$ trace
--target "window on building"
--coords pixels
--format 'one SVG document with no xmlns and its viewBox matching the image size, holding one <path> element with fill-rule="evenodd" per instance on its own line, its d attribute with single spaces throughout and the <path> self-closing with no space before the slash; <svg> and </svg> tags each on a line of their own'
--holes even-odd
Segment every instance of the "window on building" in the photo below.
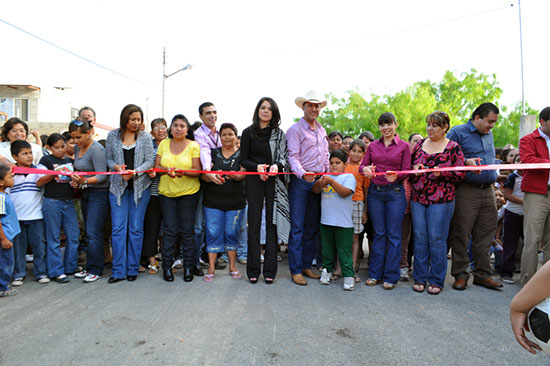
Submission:
<svg viewBox="0 0 550 366">
<path fill-rule="evenodd" d="M 0 98 L 0 111 L 7 115 L 7 118 L 17 117 L 24 121 L 28 121 L 29 116 L 28 99 L 3 98 Z"/>
</svg>

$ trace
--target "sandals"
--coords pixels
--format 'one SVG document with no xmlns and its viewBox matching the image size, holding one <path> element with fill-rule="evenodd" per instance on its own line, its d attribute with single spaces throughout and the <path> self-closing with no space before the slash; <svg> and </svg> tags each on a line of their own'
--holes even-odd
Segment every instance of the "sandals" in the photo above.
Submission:
<svg viewBox="0 0 550 366">
<path fill-rule="evenodd" d="M 430 284 L 428 287 L 428 294 L 433 295 L 437 295 L 441 293 L 442 289 L 442 288 L 437 285 L 433 284 Z"/>
<path fill-rule="evenodd" d="M 365 283 L 368 286 L 375 286 L 380 283 L 379 281 L 373 278 L 368 278 Z"/>
<path fill-rule="evenodd" d="M 148 268 L 148 273 L 151 274 L 158 274 L 159 271 L 157 266 L 155 266 L 149 265 Z"/>
<path fill-rule="evenodd" d="M 213 274 L 205 274 L 203 280 L 206 282 L 213 282 L 214 280 L 215 275 Z"/>
<path fill-rule="evenodd" d="M 138 271 L 140 273 L 142 273 L 146 271 L 146 269 L 141 265 L 140 264 Z"/>
<path fill-rule="evenodd" d="M 396 286 L 396 284 L 392 284 L 387 282 L 384 282 L 383 285 L 384 290 L 393 290 Z"/>
<path fill-rule="evenodd" d="M 418 282 L 414 284 L 412 288 L 414 289 L 412 290 L 419 293 L 423 293 L 425 289 L 425 284 L 423 283 Z"/>
<path fill-rule="evenodd" d="M 234 279 L 239 279 L 241 278 L 241 274 L 240 271 L 236 271 L 234 272 L 230 272 L 230 274 L 233 280 Z"/>
<path fill-rule="evenodd" d="M 359 283 L 361 282 L 361 278 L 357 275 L 354 276 L 354 281 L 355 283 Z"/>
</svg>

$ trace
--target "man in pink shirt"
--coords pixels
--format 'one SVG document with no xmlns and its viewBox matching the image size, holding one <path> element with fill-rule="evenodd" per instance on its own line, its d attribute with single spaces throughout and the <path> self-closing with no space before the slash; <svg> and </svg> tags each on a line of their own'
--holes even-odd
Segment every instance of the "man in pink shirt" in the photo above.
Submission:
<svg viewBox="0 0 550 366">
<path fill-rule="evenodd" d="M 312 262 L 315 255 L 316 240 L 319 232 L 320 218 L 320 196 L 313 193 L 312 188 L 315 180 L 319 177 L 312 173 L 329 172 L 329 149 L 327 135 L 325 130 L 317 120 L 321 109 L 328 103 L 319 99 L 314 91 L 309 91 L 305 98 L 300 97 L 295 100 L 296 104 L 304 111 L 304 117 L 287 131 L 288 160 L 292 172 L 289 193 L 291 229 L 288 245 L 289 265 L 293 281 L 299 285 L 308 285 L 303 275 L 316 279 L 321 277 L 312 271 Z"/>
<path fill-rule="evenodd" d="M 202 124 L 194 133 L 194 140 L 200 144 L 200 158 L 203 171 L 210 171 L 212 163 L 211 156 L 211 149 L 221 147 L 221 140 L 216 127 L 217 117 L 217 110 L 213 103 L 209 102 L 204 102 L 199 107 L 199 114 Z M 200 259 L 205 240 L 204 227 L 203 196 L 203 189 L 201 186 L 195 220 L 195 224 L 196 258 L 196 266 L 193 275 L 200 276 L 205 275 L 200 267 Z M 219 184 L 223 184 L 217 174 L 207 174 L 214 183 Z"/>
</svg>

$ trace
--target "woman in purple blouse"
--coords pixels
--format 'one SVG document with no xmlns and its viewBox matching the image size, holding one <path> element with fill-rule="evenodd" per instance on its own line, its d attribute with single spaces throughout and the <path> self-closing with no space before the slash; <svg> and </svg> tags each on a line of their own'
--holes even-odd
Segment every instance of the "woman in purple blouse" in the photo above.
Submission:
<svg viewBox="0 0 550 366">
<path fill-rule="evenodd" d="M 413 223 L 414 241 L 414 266 L 413 275 L 415 282 L 413 290 L 417 292 L 423 292 L 428 281 L 428 294 L 438 295 L 443 288 L 447 267 L 447 246 L 446 242 L 450 223 L 454 211 L 455 183 L 464 176 L 465 172 L 433 172 L 423 174 L 411 175 L 411 210 Z M 450 126 L 449 116 L 444 112 L 436 111 L 426 117 L 427 125 L 426 129 L 428 137 L 420 141 L 415 147 L 412 154 L 413 169 L 456 166 L 464 166 L 464 157 L 460 146 L 455 142 L 444 137 Z"/>
<path fill-rule="evenodd" d="M 359 170 L 372 180 L 367 193 L 367 210 L 373 227 L 374 237 L 369 262 L 369 277 L 365 283 L 369 286 L 374 286 L 378 283 L 384 281 L 384 289 L 389 290 L 393 289 L 400 277 L 401 241 L 402 231 L 401 227 L 407 203 L 402 182 L 406 176 L 395 171 L 409 170 L 411 165 L 411 155 L 409 144 L 397 137 L 396 130 L 398 126 L 395 116 L 390 113 L 383 113 L 378 120 L 380 130 L 382 137 L 372 142 L 368 147 Z M 374 173 L 385 173 L 382 175 L 374 175 Z"/>
</svg>

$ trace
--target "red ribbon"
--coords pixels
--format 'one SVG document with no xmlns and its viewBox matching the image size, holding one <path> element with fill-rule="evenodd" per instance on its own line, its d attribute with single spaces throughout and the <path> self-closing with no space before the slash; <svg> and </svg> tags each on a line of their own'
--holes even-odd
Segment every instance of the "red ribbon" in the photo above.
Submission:
<svg viewBox="0 0 550 366">
<path fill-rule="evenodd" d="M 419 174 L 433 172 L 458 171 L 505 170 L 521 170 L 544 169 L 550 169 L 550 163 L 543 163 L 539 164 L 497 164 L 487 165 L 465 166 L 439 167 L 435 168 L 412 170 L 395 171 L 395 173 L 402 174 Z M 86 172 L 82 171 L 66 172 L 52 170 L 14 166 L 13 171 L 14 174 L 31 174 L 54 175 L 63 175 L 67 176 L 76 175 L 83 175 L 87 176 L 94 175 L 115 175 L 132 174 L 132 172 L 124 171 L 117 172 L 113 171 L 107 172 Z M 135 173 L 146 173 L 153 171 L 158 173 L 183 172 L 188 172 L 206 174 L 210 173 L 224 175 L 282 175 L 295 174 L 291 172 L 279 172 L 275 173 L 263 172 L 229 171 L 215 171 L 193 170 L 171 169 L 159 169 L 154 168 L 144 171 L 138 171 Z M 311 175 L 330 175 L 347 174 L 345 173 L 327 173 L 311 173 Z M 374 172 L 373 175 L 384 175 L 388 172 Z"/>
</svg>

